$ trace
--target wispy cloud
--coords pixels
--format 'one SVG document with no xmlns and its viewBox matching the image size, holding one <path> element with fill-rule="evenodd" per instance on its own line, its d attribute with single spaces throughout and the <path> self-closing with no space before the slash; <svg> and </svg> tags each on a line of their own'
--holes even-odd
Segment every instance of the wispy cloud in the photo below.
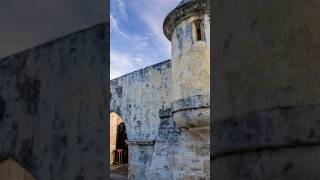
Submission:
<svg viewBox="0 0 320 180">
<path fill-rule="evenodd" d="M 113 49 L 111 49 L 110 54 L 111 61 L 112 67 L 110 70 L 110 78 L 113 79 L 127 73 L 126 69 L 129 69 L 133 67 L 132 61 L 130 61 L 130 56 L 129 58 L 126 54 L 120 53 Z"/>
<path fill-rule="evenodd" d="M 140 36 L 136 34 L 131 35 L 125 32 L 119 27 L 117 19 L 111 14 L 110 17 L 110 28 L 112 32 L 117 34 L 121 36 L 127 40 L 131 42 L 135 42 L 137 45 L 144 46 L 146 45 L 146 42 L 150 36 L 151 35 L 141 36 Z"/>
<path fill-rule="evenodd" d="M 141 0 L 136 0 L 133 6 L 135 6 L 134 10 L 135 10 L 141 20 L 144 21 L 154 34 L 156 39 L 159 43 L 160 44 L 158 45 L 163 47 L 166 54 L 170 54 L 170 43 L 166 38 L 163 33 L 163 22 L 167 14 L 178 4 L 180 0 L 166 0 L 162 1 L 156 0 L 147 0 L 149 1 Z M 143 11 L 141 10 L 144 9 Z"/>
<path fill-rule="evenodd" d="M 129 36 L 121 30 L 120 29 L 118 23 L 118 22 L 114 16 L 113 15 L 112 13 L 110 16 L 110 25 L 111 31 L 117 33 L 122 36 L 126 38 L 129 38 Z"/>
<path fill-rule="evenodd" d="M 116 0 L 117 8 L 117 9 L 122 16 L 122 19 L 123 17 L 126 21 L 128 19 L 128 15 L 127 15 L 125 2 L 122 0 Z"/>
<path fill-rule="evenodd" d="M 146 58 L 143 55 L 139 54 L 135 54 L 135 55 L 128 53 L 118 52 L 117 50 L 111 49 L 110 52 L 110 56 L 112 67 L 110 70 L 110 79 L 114 79 L 115 78 L 131 72 L 135 70 L 136 70 L 136 66 L 151 65 L 150 61 L 149 63 L 148 63 Z"/>
</svg>

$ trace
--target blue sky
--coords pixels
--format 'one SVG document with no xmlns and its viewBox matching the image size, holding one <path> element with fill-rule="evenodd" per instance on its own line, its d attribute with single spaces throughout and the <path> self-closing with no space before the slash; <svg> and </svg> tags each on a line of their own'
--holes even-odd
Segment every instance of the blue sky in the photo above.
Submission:
<svg viewBox="0 0 320 180">
<path fill-rule="evenodd" d="M 110 0 L 110 42 L 111 46 L 110 53 L 110 78 L 112 79 L 145 67 L 168 59 L 170 58 L 170 43 L 163 34 L 162 26 L 165 16 L 182 0 Z"/>
</svg>

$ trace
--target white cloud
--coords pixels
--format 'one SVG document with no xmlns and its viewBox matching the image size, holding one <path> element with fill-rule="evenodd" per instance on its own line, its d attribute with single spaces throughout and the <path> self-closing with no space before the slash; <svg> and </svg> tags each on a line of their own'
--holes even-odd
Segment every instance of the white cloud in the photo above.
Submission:
<svg viewBox="0 0 320 180">
<path fill-rule="evenodd" d="M 134 68 L 134 66 L 131 61 L 129 56 L 123 53 L 120 53 L 116 51 L 113 49 L 111 49 L 110 52 L 110 57 L 111 61 L 110 63 L 112 66 L 112 68 L 110 68 L 110 79 L 113 79 L 120 76 L 125 74 L 129 72 L 130 70 L 130 69 Z"/>
<path fill-rule="evenodd" d="M 115 17 L 111 14 L 110 17 L 110 25 L 111 31 L 112 31 L 119 34 L 124 37 L 127 38 L 128 38 L 130 37 L 119 28 L 118 22 Z"/>
<path fill-rule="evenodd" d="M 142 36 L 136 35 L 138 34 L 130 35 L 126 33 L 121 29 L 120 30 L 119 24 L 116 18 L 111 14 L 110 17 L 110 27 L 111 31 L 120 35 L 124 38 L 131 42 L 135 42 L 141 46 L 143 46 L 147 45 L 147 42 L 146 42 L 150 36 L 151 35 Z M 113 35 L 114 34 L 111 34 L 111 39 Z"/>
<path fill-rule="evenodd" d="M 117 8 L 117 9 L 122 16 L 123 19 L 126 20 L 128 19 L 128 16 L 126 12 L 126 6 L 123 0 L 116 0 Z"/>
<path fill-rule="evenodd" d="M 110 79 L 113 79 L 123 75 L 134 71 L 141 68 L 141 67 L 145 67 L 151 65 L 152 62 L 148 62 L 144 56 L 143 58 L 143 55 L 136 54 L 132 54 L 129 52 L 119 52 L 113 49 L 110 49 L 110 56 L 111 62 L 110 62 L 112 67 L 110 69 Z"/>
<path fill-rule="evenodd" d="M 139 62 L 143 62 L 143 59 L 139 57 L 138 57 L 134 59 L 136 60 L 134 61 Z"/>
<path fill-rule="evenodd" d="M 181 0 L 147 0 L 149 1 L 143 0 L 136 0 L 133 5 L 137 15 L 139 16 L 141 20 L 143 20 L 146 24 L 151 30 L 154 36 L 159 43 L 159 47 L 163 49 L 166 54 L 170 55 L 170 43 L 165 36 L 163 32 L 163 22 L 166 16 Z"/>
<path fill-rule="evenodd" d="M 116 20 L 111 13 L 110 18 L 110 26 L 111 30 L 113 30 L 118 31 L 119 29 L 118 24 Z"/>
</svg>

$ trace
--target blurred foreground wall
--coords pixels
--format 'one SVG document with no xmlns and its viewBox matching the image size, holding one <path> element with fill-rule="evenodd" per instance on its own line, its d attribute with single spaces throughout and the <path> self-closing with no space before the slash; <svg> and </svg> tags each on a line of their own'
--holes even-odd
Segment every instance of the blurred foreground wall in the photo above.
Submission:
<svg viewBox="0 0 320 180">
<path fill-rule="evenodd" d="M 0 158 L 13 158 L 26 169 L 38 180 L 83 180 L 87 179 L 98 180 L 107 178 L 108 151 L 107 136 L 107 86 L 109 82 L 107 74 L 109 68 L 107 64 L 108 51 L 107 46 L 107 24 L 100 24 L 66 36 L 6 58 L 0 60 Z"/>
</svg>

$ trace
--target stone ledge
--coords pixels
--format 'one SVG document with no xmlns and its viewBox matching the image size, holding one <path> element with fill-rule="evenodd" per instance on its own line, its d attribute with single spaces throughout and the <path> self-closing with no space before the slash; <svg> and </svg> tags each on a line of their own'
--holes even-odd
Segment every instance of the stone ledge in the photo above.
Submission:
<svg viewBox="0 0 320 180">
<path fill-rule="evenodd" d="M 283 148 L 275 150 L 254 151 L 249 153 L 241 154 L 233 154 L 229 156 L 223 156 L 216 159 L 211 162 L 210 166 L 212 170 L 211 177 L 214 179 L 229 179 L 246 180 L 251 179 L 268 180 L 272 179 L 285 180 L 299 180 L 304 179 L 313 180 L 317 180 L 320 175 L 320 169 L 318 165 L 320 161 L 320 146 L 300 146 L 302 147 L 288 148 Z"/>
<path fill-rule="evenodd" d="M 182 99 L 178 100 L 172 103 L 172 113 L 175 113 L 179 111 L 190 110 L 195 109 L 206 108 L 210 108 L 210 96 L 208 95 L 194 95 L 196 96 L 192 96 Z"/>
<path fill-rule="evenodd" d="M 135 146 L 135 145 L 138 146 L 136 145 L 143 146 L 153 146 L 155 144 L 155 140 L 127 140 L 125 141 L 128 145 Z"/>
<path fill-rule="evenodd" d="M 227 154 L 266 148 L 271 147 L 294 146 L 301 144 L 313 144 L 320 143 L 320 124 L 320 106 L 304 106 L 302 107 L 288 107 L 284 108 L 279 107 L 274 109 L 249 113 L 241 117 L 233 119 L 228 119 L 215 122 L 213 127 L 212 134 L 213 157 L 218 157 Z"/>
<path fill-rule="evenodd" d="M 183 128 L 202 127 L 209 126 L 210 124 L 210 96 L 208 95 L 196 95 L 194 96 L 190 96 L 186 98 L 178 100 L 172 103 L 172 110 L 173 118 L 178 128 L 179 127 Z"/>
</svg>

